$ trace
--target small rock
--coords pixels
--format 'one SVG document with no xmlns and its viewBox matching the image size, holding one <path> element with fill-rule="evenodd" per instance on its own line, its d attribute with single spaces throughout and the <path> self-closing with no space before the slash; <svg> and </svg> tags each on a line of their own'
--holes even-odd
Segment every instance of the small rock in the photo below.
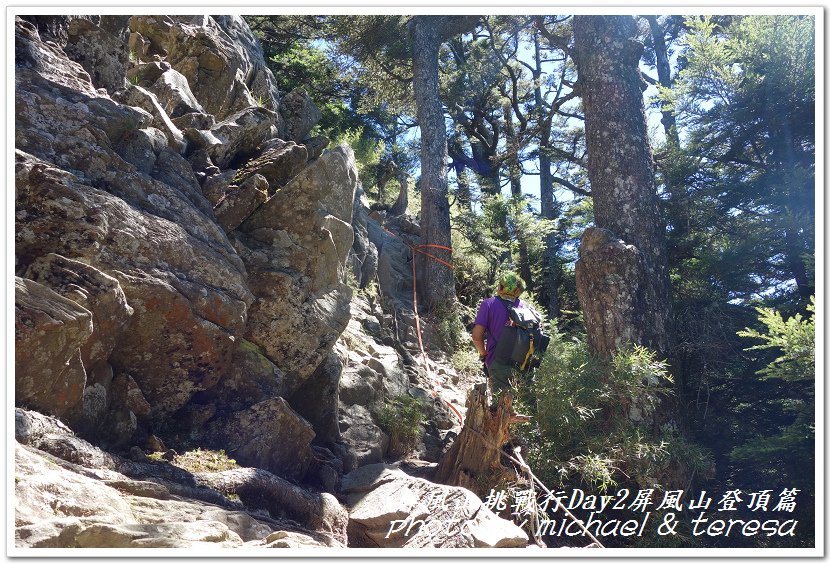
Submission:
<svg viewBox="0 0 830 563">
<path fill-rule="evenodd" d="M 137 446 L 131 447 L 129 452 L 131 460 L 138 462 L 143 462 L 147 460 L 147 458 L 144 452 L 141 448 Z"/>
<path fill-rule="evenodd" d="M 145 448 L 151 451 L 156 452 L 163 452 L 168 449 L 160 438 L 153 434 L 151 434 L 147 439 L 145 443 Z M 135 447 L 132 449 L 136 449 Z"/>
</svg>

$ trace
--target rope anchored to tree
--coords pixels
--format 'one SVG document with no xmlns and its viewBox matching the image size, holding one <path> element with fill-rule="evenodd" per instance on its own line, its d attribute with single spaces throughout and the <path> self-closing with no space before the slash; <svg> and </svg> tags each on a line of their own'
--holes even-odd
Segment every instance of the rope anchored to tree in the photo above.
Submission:
<svg viewBox="0 0 830 563">
<path fill-rule="evenodd" d="M 414 253 L 411 260 L 412 268 L 413 296 L 413 308 L 420 352 L 425 371 L 432 387 L 431 392 L 432 397 L 442 399 L 459 419 L 459 423 L 463 425 L 463 417 L 456 407 L 449 401 L 440 396 L 438 389 L 437 383 L 430 370 L 429 360 L 426 354 L 423 342 L 420 318 L 417 301 L 417 276 Z M 413 251 L 424 255 L 451 269 L 454 269 L 452 264 L 435 256 L 432 254 L 423 250 L 425 248 L 437 248 L 453 253 L 452 248 L 447 246 L 432 244 L 412 245 L 401 239 L 403 243 Z M 385 231 L 392 236 L 399 238 L 395 233 L 393 233 L 384 227 Z"/>
</svg>

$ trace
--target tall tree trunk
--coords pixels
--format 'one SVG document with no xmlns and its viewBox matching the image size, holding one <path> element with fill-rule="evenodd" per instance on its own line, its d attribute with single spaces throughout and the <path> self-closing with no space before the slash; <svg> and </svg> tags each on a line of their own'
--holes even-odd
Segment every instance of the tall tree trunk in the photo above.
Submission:
<svg viewBox="0 0 830 563">
<path fill-rule="evenodd" d="M 490 149 L 480 142 L 473 140 L 471 146 L 472 157 L 480 168 L 478 174 L 479 182 L 483 198 L 492 195 L 498 195 L 501 191 L 501 180 L 499 172 L 499 168 L 494 161 L 495 151 Z"/>
<path fill-rule="evenodd" d="M 511 109 L 509 104 L 505 104 L 504 110 L 505 120 L 505 130 L 508 147 L 514 146 L 508 159 L 508 171 L 511 190 L 511 196 L 515 199 L 522 197 L 521 183 L 521 168 L 518 153 L 518 146 L 515 128 L 512 121 Z M 519 272 L 525 283 L 526 289 L 529 293 L 533 291 L 535 287 L 529 258 L 529 254 L 527 242 L 525 236 L 521 233 L 516 233 L 517 242 L 519 247 L 519 258 L 518 262 Z"/>
<path fill-rule="evenodd" d="M 559 210 L 554 201 L 553 177 L 551 171 L 551 160 L 546 150 L 550 145 L 551 132 L 549 123 L 545 114 L 541 86 L 542 63 L 540 50 L 538 30 L 534 34 L 535 61 L 534 80 L 534 97 L 539 113 L 538 119 L 543 125 L 540 132 L 539 155 L 540 179 L 540 209 L 542 217 L 552 221 L 558 218 Z M 545 239 L 545 246 L 543 272 L 544 303 L 548 311 L 548 320 L 558 319 L 560 315 L 560 308 L 558 296 L 559 278 L 559 267 L 557 259 L 557 242 L 555 233 L 549 233 Z"/>
<path fill-rule="evenodd" d="M 446 17 L 437 16 L 414 16 L 410 22 L 409 29 L 413 55 L 413 80 L 418 122 L 421 132 L 421 234 L 423 243 L 451 247 L 451 238 L 447 175 L 447 138 L 443 110 L 439 95 L 438 78 L 438 56 Z M 422 294 L 428 308 L 432 309 L 441 304 L 452 303 L 455 299 L 455 292 L 453 271 L 445 265 L 419 254 L 416 259 L 422 279 Z M 451 252 L 438 248 L 430 248 L 430 253 L 451 264 L 452 259 Z"/>
<path fill-rule="evenodd" d="M 655 54 L 656 66 L 658 74 L 658 80 L 661 86 L 665 88 L 670 88 L 672 84 L 670 64 L 664 31 L 660 25 L 656 16 L 644 16 L 649 23 Z M 666 135 L 668 146 L 678 148 L 680 145 L 675 116 L 673 111 L 667 102 L 661 100 L 661 112 L 662 116 L 661 121 Z"/>
<path fill-rule="evenodd" d="M 462 208 L 467 211 L 472 211 L 472 195 L 469 182 L 469 177 L 466 168 L 463 164 L 456 164 L 455 168 L 458 188 L 456 193 L 458 201 Z M 458 136 L 453 136 L 448 142 L 448 149 L 450 157 L 455 161 L 459 161 L 465 156 L 461 142 Z"/>
<path fill-rule="evenodd" d="M 637 69 L 643 46 L 635 40 L 636 26 L 631 16 L 577 16 L 574 20 L 575 58 L 579 75 L 577 87 L 583 101 L 589 178 L 592 188 L 596 228 L 588 229 L 583 237 L 576 273 L 578 294 L 585 316 L 589 347 L 596 353 L 609 356 L 627 341 L 650 347 L 665 358 L 670 348 L 670 291 L 665 245 L 665 230 L 659 214 L 651 149 L 647 133 L 642 91 L 643 81 Z"/>
</svg>

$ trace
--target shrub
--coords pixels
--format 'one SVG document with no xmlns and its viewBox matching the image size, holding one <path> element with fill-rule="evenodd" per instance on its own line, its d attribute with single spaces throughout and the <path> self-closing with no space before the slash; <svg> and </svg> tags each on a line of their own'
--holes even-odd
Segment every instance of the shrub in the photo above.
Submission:
<svg viewBox="0 0 830 563">
<path fill-rule="evenodd" d="M 530 446 L 529 461 L 557 487 L 586 485 L 601 493 L 618 484 L 652 488 L 674 482 L 694 469 L 705 475 L 712 462 L 707 452 L 701 448 L 696 449 L 671 427 L 665 428 L 660 436 L 651 431 L 652 414 L 667 393 L 666 383 L 671 381 L 666 364 L 658 360 L 653 352 L 639 346 L 626 347 L 607 360 L 590 355 L 584 336 L 568 337 L 554 331 L 550 345 L 535 375 L 533 386 L 521 395 L 522 407 L 536 411 L 536 429 L 522 429 Z"/>
<path fill-rule="evenodd" d="M 377 417 L 379 425 L 390 437 L 389 452 L 393 457 L 399 457 L 408 453 L 414 448 L 421 433 L 421 424 L 425 419 L 424 408 L 417 399 L 408 395 L 401 395 L 391 400 L 387 400 L 380 409 Z"/>
<path fill-rule="evenodd" d="M 430 317 L 432 328 L 432 335 L 434 336 L 436 345 L 446 352 L 451 353 L 469 344 L 470 338 L 461 319 L 462 313 L 461 306 L 457 305 L 438 308 L 431 313 Z"/>
<path fill-rule="evenodd" d="M 173 459 L 172 464 L 192 473 L 207 472 L 218 472 L 237 468 L 238 466 L 235 460 L 228 457 L 224 450 L 209 450 L 198 448 L 179 454 Z M 157 452 L 147 456 L 158 461 L 162 457 L 162 453 Z"/>
<path fill-rule="evenodd" d="M 471 346 L 458 348 L 450 358 L 451 365 L 461 379 L 467 380 L 471 380 L 479 377 L 483 378 L 482 363 L 475 349 Z"/>
</svg>

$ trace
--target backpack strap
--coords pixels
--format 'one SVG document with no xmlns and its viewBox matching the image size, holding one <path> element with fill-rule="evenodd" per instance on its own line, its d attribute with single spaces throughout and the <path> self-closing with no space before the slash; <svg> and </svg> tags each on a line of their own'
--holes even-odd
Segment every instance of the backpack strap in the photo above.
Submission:
<svg viewBox="0 0 830 563">
<path fill-rule="evenodd" d="M 514 308 L 512 301 L 509 301 L 497 296 L 497 298 L 502 304 L 506 309 L 508 313 L 507 320 L 505 326 L 511 326 L 514 324 L 511 317 L 511 314 Z"/>
</svg>

